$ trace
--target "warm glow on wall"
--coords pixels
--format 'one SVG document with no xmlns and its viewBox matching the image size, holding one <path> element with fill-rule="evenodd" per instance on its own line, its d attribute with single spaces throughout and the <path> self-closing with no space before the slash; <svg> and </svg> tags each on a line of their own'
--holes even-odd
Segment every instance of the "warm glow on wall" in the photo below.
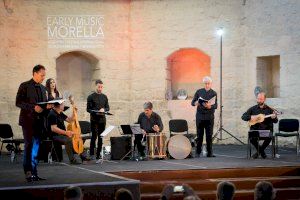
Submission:
<svg viewBox="0 0 300 200">
<path fill-rule="evenodd" d="M 202 78 L 205 76 L 210 75 L 210 57 L 206 54 L 199 50 L 194 48 L 187 48 L 185 49 L 181 49 L 175 52 L 168 57 L 168 66 L 170 73 L 171 82 L 173 94 L 179 89 L 183 89 L 187 90 L 190 97 L 192 92 L 193 94 L 197 88 L 199 89 L 202 83 Z"/>
</svg>

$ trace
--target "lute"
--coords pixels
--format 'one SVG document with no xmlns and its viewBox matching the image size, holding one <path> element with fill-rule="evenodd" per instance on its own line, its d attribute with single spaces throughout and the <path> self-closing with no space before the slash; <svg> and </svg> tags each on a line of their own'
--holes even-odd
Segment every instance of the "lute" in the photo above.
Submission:
<svg viewBox="0 0 300 200">
<path fill-rule="evenodd" d="M 266 114 L 259 114 L 254 116 L 257 118 L 252 120 L 250 119 L 248 122 L 249 126 L 252 126 L 258 123 L 264 122 L 263 121 L 267 118 L 271 117 L 275 114 L 264 115 Z M 277 116 L 279 114 L 278 112 Z"/>
</svg>

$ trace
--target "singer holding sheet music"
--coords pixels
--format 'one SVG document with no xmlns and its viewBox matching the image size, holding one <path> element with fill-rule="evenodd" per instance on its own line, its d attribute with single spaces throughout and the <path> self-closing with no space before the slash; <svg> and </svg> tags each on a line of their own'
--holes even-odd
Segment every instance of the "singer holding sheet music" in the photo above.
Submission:
<svg viewBox="0 0 300 200">
<path fill-rule="evenodd" d="M 265 104 L 266 96 L 265 92 L 260 92 L 257 96 L 257 105 L 253 106 L 246 111 L 242 116 L 242 120 L 247 121 L 252 120 L 256 120 L 259 114 L 269 115 L 271 117 L 269 118 L 265 118 L 262 122 L 258 123 L 255 124 L 250 127 L 250 130 L 269 130 L 273 133 L 273 123 L 277 123 L 278 119 L 275 111 L 271 108 Z M 260 154 L 263 159 L 267 157 L 264 150 L 270 143 L 272 139 L 268 137 L 263 138 L 264 141 L 261 147 L 259 144 L 257 138 L 250 137 L 250 141 L 252 145 L 256 148 L 257 152 L 251 156 L 255 159 L 259 157 Z"/>
<path fill-rule="evenodd" d="M 157 113 L 153 112 L 153 104 L 150 102 L 145 102 L 143 106 L 144 110 L 145 111 L 141 113 L 138 118 L 138 122 L 136 123 L 140 124 L 143 134 L 137 135 L 135 135 L 134 145 L 137 146 L 140 157 L 142 157 L 143 160 L 145 156 L 144 150 L 144 148 L 141 143 L 141 142 L 144 137 L 145 140 L 147 132 L 148 133 L 157 133 L 162 131 L 163 129 L 163 124 L 161 118 Z"/>
<path fill-rule="evenodd" d="M 106 119 L 105 112 L 109 111 L 109 106 L 108 99 L 106 95 L 102 93 L 103 89 L 103 83 L 100 79 L 95 81 L 96 91 L 87 97 L 87 110 L 90 114 L 92 136 L 90 144 L 90 153 L 91 159 L 100 159 L 100 153 L 102 149 L 102 138 L 100 135 L 105 129 L 106 123 Z M 95 146 L 95 142 L 98 137 L 98 140 L 96 156 L 95 158 L 94 152 Z"/>
<path fill-rule="evenodd" d="M 197 90 L 191 103 L 193 107 L 194 106 L 197 106 L 196 120 L 197 134 L 198 139 L 197 142 L 197 146 L 196 153 L 195 157 L 200 157 L 200 155 L 202 151 L 202 145 L 203 141 L 204 131 L 205 130 L 206 137 L 207 153 L 207 157 L 216 157 L 213 155 L 212 148 L 212 138 L 214 123 L 214 117 L 215 109 L 217 109 L 217 94 L 212 88 L 211 90 L 212 84 L 212 80 L 209 76 L 205 76 L 203 79 L 203 84 L 204 82 L 205 87 L 198 90 Z"/>
<path fill-rule="evenodd" d="M 36 65 L 32 70 L 33 76 L 31 80 L 21 83 L 18 90 L 16 98 L 16 106 L 21 109 L 19 119 L 19 124 L 22 128 L 25 143 L 24 148 L 23 166 L 26 180 L 29 182 L 35 181 L 44 180 L 38 176 L 37 170 L 38 160 L 38 154 L 40 143 L 41 137 L 45 131 L 46 127 L 45 128 L 46 109 L 51 107 L 49 105 L 42 107 L 36 104 L 47 101 L 46 92 L 45 87 L 41 84 L 44 79 L 46 74 L 46 70 L 44 66 L 40 65 Z"/>
</svg>

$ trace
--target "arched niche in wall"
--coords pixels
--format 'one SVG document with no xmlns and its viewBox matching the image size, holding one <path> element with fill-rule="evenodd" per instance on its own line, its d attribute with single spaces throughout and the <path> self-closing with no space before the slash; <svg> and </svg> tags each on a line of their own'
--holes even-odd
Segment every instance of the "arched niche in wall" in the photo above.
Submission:
<svg viewBox="0 0 300 200">
<path fill-rule="evenodd" d="M 189 99 L 192 98 L 196 90 L 203 86 L 202 82 L 202 78 L 205 76 L 210 75 L 211 66 L 210 65 L 211 63 L 210 56 L 209 56 L 200 50 L 195 48 L 182 48 L 172 53 L 167 59 L 167 93 L 166 97 L 168 100 L 173 99 L 177 99 L 177 94 L 180 89 L 185 90 L 187 94 Z"/>
<path fill-rule="evenodd" d="M 91 87 L 95 77 L 99 78 L 99 74 L 100 70 L 99 65 L 99 61 L 96 57 L 89 53 L 81 51 L 72 51 L 70 52 L 66 52 L 59 56 L 56 60 L 57 85 L 62 94 L 66 91 L 70 93 L 78 100 L 86 100 L 87 96 L 91 93 L 92 87 Z"/>
</svg>

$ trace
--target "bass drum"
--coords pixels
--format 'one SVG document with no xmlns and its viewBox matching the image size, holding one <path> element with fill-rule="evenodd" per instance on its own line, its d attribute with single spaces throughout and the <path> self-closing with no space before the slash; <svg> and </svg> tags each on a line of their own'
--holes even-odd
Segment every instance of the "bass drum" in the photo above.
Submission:
<svg viewBox="0 0 300 200">
<path fill-rule="evenodd" d="M 188 138 L 183 135 L 175 135 L 170 138 L 168 142 L 168 153 L 175 159 L 183 159 L 187 158 L 190 154 L 192 149 L 192 146 Z"/>
</svg>

